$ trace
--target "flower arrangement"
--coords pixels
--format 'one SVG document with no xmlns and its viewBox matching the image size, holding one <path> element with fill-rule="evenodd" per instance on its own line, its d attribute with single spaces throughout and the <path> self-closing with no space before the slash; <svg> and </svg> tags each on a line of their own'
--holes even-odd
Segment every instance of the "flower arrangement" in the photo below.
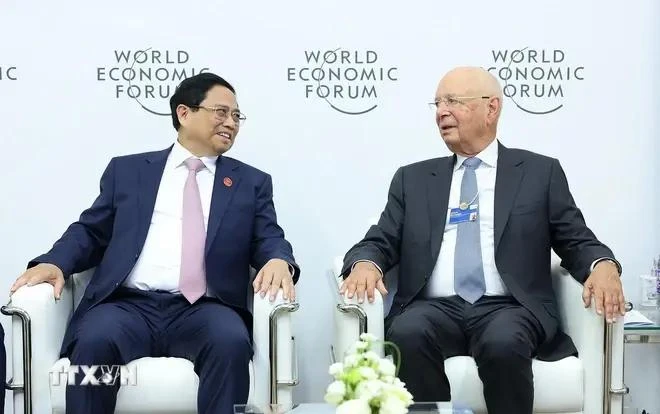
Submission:
<svg viewBox="0 0 660 414">
<path fill-rule="evenodd" d="M 336 414 L 404 414 L 408 412 L 408 408 L 413 402 L 413 397 L 407 390 L 404 383 L 397 378 L 398 368 L 390 359 L 380 357 L 373 349 L 374 344 L 378 342 L 376 337 L 365 332 L 349 351 L 343 361 L 332 364 L 329 369 L 329 374 L 335 379 L 326 389 L 325 401 L 336 406 Z M 392 343 L 384 341 L 384 344 L 392 346 L 398 352 L 398 348 Z"/>
</svg>

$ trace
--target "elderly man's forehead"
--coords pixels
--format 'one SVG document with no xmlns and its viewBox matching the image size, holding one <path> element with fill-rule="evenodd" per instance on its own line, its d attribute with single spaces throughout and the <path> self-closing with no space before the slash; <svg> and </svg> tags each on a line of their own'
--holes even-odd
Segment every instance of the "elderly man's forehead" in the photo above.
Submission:
<svg viewBox="0 0 660 414">
<path fill-rule="evenodd" d="M 448 76 L 442 79 L 439 84 L 436 91 L 436 96 L 459 95 L 465 96 L 480 95 L 492 95 L 496 96 L 500 94 L 500 90 L 497 81 L 492 81 L 488 77 L 480 76 L 470 76 L 469 74 L 465 76 Z"/>
<path fill-rule="evenodd" d="M 463 95 L 477 91 L 476 84 L 456 79 L 443 79 L 439 84 L 435 95 Z"/>
</svg>

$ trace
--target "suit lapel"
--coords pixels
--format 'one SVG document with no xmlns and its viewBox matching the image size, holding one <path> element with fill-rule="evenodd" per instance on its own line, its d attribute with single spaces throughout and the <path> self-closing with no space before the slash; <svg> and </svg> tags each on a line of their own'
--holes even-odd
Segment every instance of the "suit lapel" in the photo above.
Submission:
<svg viewBox="0 0 660 414">
<path fill-rule="evenodd" d="M 428 205 L 430 221 L 431 243 L 431 258 L 435 262 L 439 253 L 443 237 L 445 227 L 449 196 L 455 160 L 455 156 L 449 157 L 441 158 L 437 164 L 437 168 L 432 171 L 428 179 L 427 192 Z"/>
<path fill-rule="evenodd" d="M 521 166 L 523 161 L 517 157 L 503 145 L 499 144 L 498 150 L 499 152 L 498 157 L 494 201 L 494 248 L 496 252 L 504 230 L 507 224 L 509 216 L 518 192 L 523 173 Z"/>
<path fill-rule="evenodd" d="M 137 248 L 138 254 L 142 250 L 150 225 L 160 183 L 166 163 L 168 155 L 172 147 L 165 150 L 149 154 L 139 166 L 138 177 L 138 206 L 137 239 Z"/>
<path fill-rule="evenodd" d="M 208 223 L 205 253 L 208 254 L 210 248 L 216 236 L 225 213 L 239 185 L 241 178 L 239 171 L 239 164 L 231 159 L 220 156 L 217 161 Z"/>
</svg>

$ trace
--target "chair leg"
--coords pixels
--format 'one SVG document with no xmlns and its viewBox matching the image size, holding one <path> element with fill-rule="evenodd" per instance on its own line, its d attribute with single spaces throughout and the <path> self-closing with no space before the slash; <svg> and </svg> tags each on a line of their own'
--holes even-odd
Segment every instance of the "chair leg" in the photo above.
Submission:
<svg viewBox="0 0 660 414">
<path fill-rule="evenodd" d="M 5 385 L 5 389 L 10 390 L 15 392 L 19 391 L 23 391 L 24 395 L 24 414 L 32 414 L 32 400 L 31 393 L 32 389 L 31 380 L 32 365 L 31 354 L 31 321 L 30 317 L 26 311 L 20 308 L 8 305 L 0 307 L 0 310 L 4 315 L 11 316 L 17 315 L 20 319 L 22 328 L 23 360 L 23 384 L 15 384 L 12 377 Z"/>
<path fill-rule="evenodd" d="M 621 395 L 622 396 L 629 393 L 628 387 L 623 384 L 623 386 L 617 388 L 613 387 L 613 371 L 619 367 L 614 367 L 615 361 L 614 362 L 615 347 L 617 347 L 615 335 L 616 328 L 613 323 L 605 323 L 605 341 L 603 384 L 603 410 L 605 414 L 612 414 L 612 397 L 616 395 Z M 632 308 L 632 304 L 628 302 L 624 311 L 629 312 Z"/>
<path fill-rule="evenodd" d="M 270 404 L 278 404 L 278 385 L 293 386 L 299 384 L 297 359 L 295 353 L 293 358 L 294 368 L 294 374 L 292 380 L 286 380 L 278 381 L 278 374 L 277 333 L 277 319 L 280 314 L 286 312 L 291 313 L 299 310 L 299 304 L 295 302 L 293 303 L 286 303 L 280 304 L 274 307 L 269 316 L 269 347 L 270 369 Z"/>
</svg>

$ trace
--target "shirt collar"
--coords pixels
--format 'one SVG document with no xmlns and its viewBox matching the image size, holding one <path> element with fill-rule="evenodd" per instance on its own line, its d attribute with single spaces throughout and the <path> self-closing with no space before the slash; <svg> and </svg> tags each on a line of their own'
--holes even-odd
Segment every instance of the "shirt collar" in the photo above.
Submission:
<svg viewBox="0 0 660 414">
<path fill-rule="evenodd" d="M 174 169 L 178 168 L 184 165 L 184 161 L 190 157 L 199 158 L 204 164 L 207 169 L 213 174 L 215 174 L 216 164 L 218 156 L 210 156 L 198 157 L 194 156 L 191 152 L 180 144 L 178 140 L 176 140 L 172 148 L 170 155 L 170 159 Z"/>
<path fill-rule="evenodd" d="M 498 139 L 494 139 L 487 147 L 475 156 L 481 160 L 483 165 L 490 167 L 496 167 L 497 163 L 498 155 Z M 464 160 L 468 158 L 462 155 L 456 154 L 456 162 L 454 166 L 454 171 L 457 171 L 461 167 Z"/>
</svg>

